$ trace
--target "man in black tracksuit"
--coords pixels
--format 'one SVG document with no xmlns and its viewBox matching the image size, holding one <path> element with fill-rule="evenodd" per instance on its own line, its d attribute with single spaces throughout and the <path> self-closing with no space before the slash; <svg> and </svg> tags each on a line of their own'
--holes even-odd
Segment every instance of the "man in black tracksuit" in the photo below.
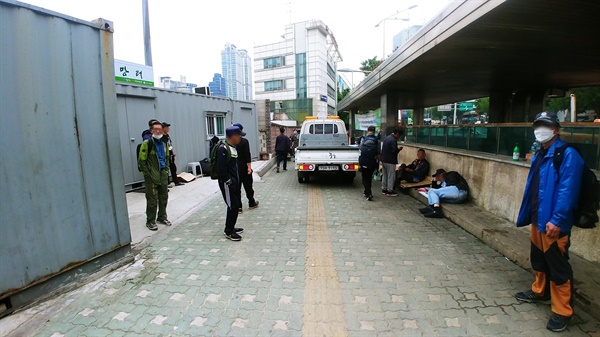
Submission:
<svg viewBox="0 0 600 337">
<path fill-rule="evenodd" d="M 238 167 L 238 156 L 236 147 L 240 142 L 242 136 L 245 135 L 237 126 L 231 126 L 226 129 L 226 142 L 220 145 L 217 154 L 218 183 L 225 202 L 227 206 L 227 211 L 224 234 L 230 241 L 241 241 L 242 237 L 239 234 L 243 232 L 243 228 L 235 228 L 238 216 L 238 212 L 241 205 L 241 192 L 239 187 L 240 181 Z"/>
<path fill-rule="evenodd" d="M 246 138 L 242 137 L 239 144 L 235 147 L 238 153 L 238 166 L 240 181 L 239 187 L 241 196 L 241 189 L 243 185 L 246 194 L 250 209 L 258 208 L 259 202 L 254 199 L 253 180 L 252 174 L 253 172 L 251 165 L 251 155 L 249 142 Z M 237 126 L 243 133 L 243 126 L 239 123 L 234 123 L 233 126 Z M 239 213 L 242 213 L 242 204 L 240 202 Z"/>
</svg>

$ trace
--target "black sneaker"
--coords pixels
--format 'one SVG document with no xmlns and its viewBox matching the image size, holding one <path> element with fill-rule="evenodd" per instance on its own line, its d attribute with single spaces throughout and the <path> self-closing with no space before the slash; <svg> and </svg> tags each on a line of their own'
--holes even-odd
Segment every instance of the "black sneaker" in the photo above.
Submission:
<svg viewBox="0 0 600 337">
<path fill-rule="evenodd" d="M 283 168 L 283 171 L 287 171 L 287 168 Z"/>
<path fill-rule="evenodd" d="M 163 220 L 158 220 L 158 222 L 162 224 L 167 226 L 171 226 L 172 224 L 169 220 L 165 219 Z"/>
<path fill-rule="evenodd" d="M 238 214 L 242 214 L 243 213 L 243 209 L 241 208 L 238 209 Z"/>
<path fill-rule="evenodd" d="M 529 289 L 525 291 L 516 293 L 515 296 L 516 299 L 523 302 L 543 302 L 551 300 L 550 296 L 541 296 Z"/>
<path fill-rule="evenodd" d="M 255 201 L 255 204 L 249 206 L 250 209 L 254 209 L 258 207 L 259 205 L 259 201 Z"/>
<path fill-rule="evenodd" d="M 229 234 L 226 234 L 226 238 L 232 241 L 241 241 L 242 237 L 238 234 L 234 232 L 234 233 L 227 235 Z"/>
<path fill-rule="evenodd" d="M 427 218 L 444 218 L 444 216 L 442 212 L 441 207 L 433 207 L 432 211 L 423 215 Z"/>
<path fill-rule="evenodd" d="M 385 196 L 386 195 L 389 193 L 387 190 L 383 190 L 382 189 L 381 194 Z"/>
<path fill-rule="evenodd" d="M 366 199 L 368 200 L 366 201 L 373 201 L 373 195 L 369 195 Z"/>
<path fill-rule="evenodd" d="M 572 317 L 568 317 L 553 313 L 547 324 L 547 329 L 554 332 L 560 332 L 564 331 L 567 327 L 568 323 L 571 321 Z"/>
<path fill-rule="evenodd" d="M 276 169 L 276 173 L 279 173 L 280 171 L 278 166 Z"/>
<path fill-rule="evenodd" d="M 158 228 L 156 224 L 151 222 L 147 222 L 146 225 L 146 227 L 150 230 L 154 231 L 158 230 Z"/>
<path fill-rule="evenodd" d="M 236 228 L 234 229 L 235 233 L 240 234 L 244 232 L 244 229 L 242 228 Z M 228 235 L 224 232 L 223 233 L 224 235 Z"/>
<path fill-rule="evenodd" d="M 425 214 L 433 212 L 433 208 L 431 206 L 427 206 L 427 207 L 419 209 L 419 211 L 421 214 Z"/>
<path fill-rule="evenodd" d="M 388 193 L 386 193 L 386 196 L 389 197 L 397 197 L 398 195 L 398 193 L 394 191 L 388 191 Z"/>
</svg>

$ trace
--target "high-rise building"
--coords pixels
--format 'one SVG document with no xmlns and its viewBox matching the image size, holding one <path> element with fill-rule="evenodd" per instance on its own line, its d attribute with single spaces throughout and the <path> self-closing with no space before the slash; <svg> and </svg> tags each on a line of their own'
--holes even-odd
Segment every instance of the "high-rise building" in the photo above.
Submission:
<svg viewBox="0 0 600 337">
<path fill-rule="evenodd" d="M 416 35 L 416 33 L 423 27 L 420 25 L 415 25 L 403 30 L 394 36 L 393 41 L 393 51 L 394 51 L 402 46 L 412 37 Z"/>
<path fill-rule="evenodd" d="M 252 100 L 252 71 L 251 66 L 252 60 L 245 49 L 239 49 L 233 44 L 227 43 L 221 53 L 222 63 L 222 75 L 225 79 L 226 85 L 226 96 L 233 99 L 247 101 Z"/>
<path fill-rule="evenodd" d="M 220 73 L 215 73 L 213 77 L 213 81 L 209 82 L 209 86 L 211 94 L 211 95 L 216 96 L 226 97 L 226 80 L 222 76 Z"/>
<path fill-rule="evenodd" d="M 300 122 L 307 116 L 319 116 L 336 115 L 337 95 L 337 63 L 342 60 L 335 38 L 329 27 L 319 20 L 313 20 L 297 23 L 286 26 L 282 41 L 255 47 L 254 51 L 255 99 L 260 100 L 270 99 L 271 103 L 271 111 L 276 115 L 287 115 L 287 118 L 294 119 Z"/>
</svg>

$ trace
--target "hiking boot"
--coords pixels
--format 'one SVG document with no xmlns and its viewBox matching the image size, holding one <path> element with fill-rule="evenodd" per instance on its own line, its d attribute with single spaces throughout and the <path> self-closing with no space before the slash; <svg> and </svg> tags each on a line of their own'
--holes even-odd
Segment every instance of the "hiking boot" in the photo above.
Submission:
<svg viewBox="0 0 600 337">
<path fill-rule="evenodd" d="M 419 211 L 421 214 L 425 214 L 433 212 L 433 210 L 432 206 L 429 206 L 419 209 Z"/>
<path fill-rule="evenodd" d="M 394 191 L 388 191 L 388 193 L 386 193 L 386 196 L 389 197 L 397 197 L 398 195 L 398 193 Z"/>
<path fill-rule="evenodd" d="M 564 331 L 567 327 L 568 323 L 571 321 L 572 317 L 563 316 L 555 313 L 553 313 L 549 320 L 547 324 L 547 329 L 554 332 L 560 332 Z"/>
<path fill-rule="evenodd" d="M 236 228 L 234 229 L 235 233 L 239 234 L 243 233 L 244 229 L 242 228 Z M 224 232 L 223 233 L 224 235 L 228 235 Z"/>
<path fill-rule="evenodd" d="M 151 222 L 147 222 L 146 225 L 147 228 L 152 231 L 157 231 L 158 229 L 157 225 L 155 223 Z"/>
<path fill-rule="evenodd" d="M 523 302 L 543 302 L 551 300 L 550 296 L 541 296 L 529 289 L 525 291 L 516 293 L 515 296 L 516 299 Z"/>
<path fill-rule="evenodd" d="M 162 224 L 167 226 L 171 226 L 172 224 L 169 220 L 165 219 L 163 220 L 158 220 L 158 222 Z"/>
<path fill-rule="evenodd" d="M 442 212 L 441 207 L 433 207 L 432 211 L 423 215 L 427 218 L 444 218 L 444 216 Z"/>
<path fill-rule="evenodd" d="M 249 206 L 250 209 L 254 209 L 258 207 L 259 205 L 259 201 L 255 201 L 255 202 L 254 204 Z"/>
<path fill-rule="evenodd" d="M 231 234 L 226 234 L 226 238 L 232 241 L 241 241 L 242 237 L 238 234 L 235 232 Z"/>
</svg>

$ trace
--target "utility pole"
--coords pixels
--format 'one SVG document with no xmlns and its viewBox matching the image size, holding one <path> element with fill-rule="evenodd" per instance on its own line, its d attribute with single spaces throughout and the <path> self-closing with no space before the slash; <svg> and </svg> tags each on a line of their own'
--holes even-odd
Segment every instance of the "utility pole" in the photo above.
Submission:
<svg viewBox="0 0 600 337">
<path fill-rule="evenodd" d="M 145 65 L 152 67 L 152 52 L 151 43 L 150 28 L 149 15 L 148 4 L 148 0 L 142 0 L 143 22 L 144 47 Z"/>
</svg>

